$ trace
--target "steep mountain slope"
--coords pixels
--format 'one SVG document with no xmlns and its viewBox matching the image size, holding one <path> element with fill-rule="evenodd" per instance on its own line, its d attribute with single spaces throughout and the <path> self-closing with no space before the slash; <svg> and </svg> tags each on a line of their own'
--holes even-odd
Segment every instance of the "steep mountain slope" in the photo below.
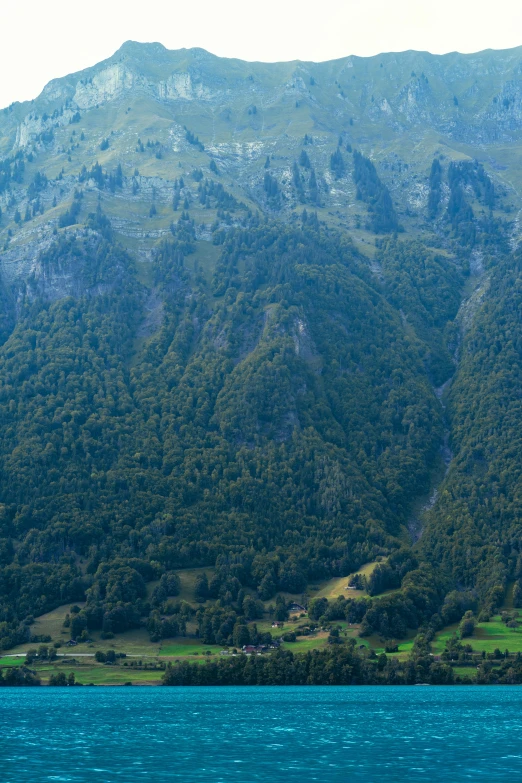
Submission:
<svg viewBox="0 0 522 783">
<path fill-rule="evenodd" d="M 520 121 L 522 114 L 519 80 L 520 50 L 439 57 L 415 52 L 365 59 L 352 57 L 324 64 L 291 63 L 270 65 L 223 60 L 200 50 L 169 52 L 160 46 L 127 43 L 110 59 L 82 73 L 52 82 L 35 101 L 6 108 L 0 118 L 0 152 L 5 156 L 0 184 L 0 204 L 3 210 L 4 268 L 8 277 L 25 276 L 33 263 L 35 251 L 55 224 L 79 183 L 91 210 L 103 177 L 93 166 L 98 162 L 108 175 L 122 165 L 121 177 L 105 183 L 114 192 L 105 209 L 126 242 L 152 240 L 169 230 L 174 183 L 183 177 L 182 200 L 198 201 L 197 185 L 183 175 L 195 169 L 220 182 L 226 190 L 248 206 L 284 216 L 308 202 L 323 216 L 365 239 L 366 209 L 357 201 L 349 146 L 372 155 L 405 228 L 426 229 L 429 170 L 435 153 L 450 161 L 477 157 L 494 173 L 501 204 L 510 208 L 519 187 Z M 210 209 L 200 220 L 208 227 L 215 217 Z M 450 191 L 443 185 L 440 199 L 444 206 Z M 336 149 L 341 160 L 331 165 Z M 270 155 L 270 169 L 263 169 Z M 13 223 L 18 211 L 21 223 Z"/>
<path fill-rule="evenodd" d="M 500 263 L 493 271 L 488 295 L 464 341 L 459 371 L 452 386 L 448 401 L 452 419 L 452 445 L 455 457 L 439 501 L 434 508 L 422 540 L 423 551 L 432 559 L 449 564 L 455 583 L 472 588 L 476 586 L 494 607 L 502 596 L 506 578 L 522 576 L 520 511 L 521 493 L 520 398 L 522 343 L 521 338 L 521 251 Z"/>
<path fill-rule="evenodd" d="M 28 617 L 68 601 L 88 600 L 71 629 L 75 636 L 97 627 L 110 634 L 148 622 L 152 636 L 173 633 L 164 602 L 176 592 L 176 568 L 216 565 L 214 581 L 200 586 L 200 599 L 220 599 L 199 616 L 201 634 L 226 642 L 235 624 L 257 617 L 252 595 L 267 601 L 282 591 L 302 593 L 310 581 L 349 573 L 371 559 L 392 555 L 370 584 L 373 595 L 402 586 L 402 592 L 343 608 L 368 630 L 396 637 L 436 616 L 449 592 L 472 589 L 490 609 L 501 599 L 508 579 L 518 577 L 517 482 L 519 455 L 511 439 L 519 421 L 516 372 L 519 257 L 511 254 L 519 233 L 519 159 L 522 140 L 521 50 L 440 57 L 415 52 L 321 63 L 262 64 L 223 60 L 201 50 L 170 52 L 159 45 L 126 44 L 110 59 L 86 71 L 51 82 L 34 102 L 9 106 L 0 115 L 0 466 L 0 594 L 3 648 L 30 637 Z M 449 442 L 455 455 L 430 511 L 419 515 L 424 531 L 412 554 L 411 521 L 443 472 Z M 162 587 L 147 595 L 145 583 L 161 578 Z M 187 618 L 173 607 L 178 631 Z"/>
</svg>

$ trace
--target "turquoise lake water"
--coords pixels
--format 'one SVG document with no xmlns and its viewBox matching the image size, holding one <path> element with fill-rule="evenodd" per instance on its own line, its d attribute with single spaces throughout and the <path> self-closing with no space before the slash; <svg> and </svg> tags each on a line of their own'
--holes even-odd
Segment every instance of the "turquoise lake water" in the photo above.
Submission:
<svg viewBox="0 0 522 783">
<path fill-rule="evenodd" d="M 40 688 L 0 688 L 0 780 L 4 783 L 67 781 L 95 783 L 132 783 L 136 781 L 197 783 L 308 782 L 334 783 L 363 780 L 369 783 L 387 781 L 514 781 L 522 778 L 522 689 L 515 687 L 368 687 L 166 688 L 157 687 L 111 688 Z"/>
</svg>

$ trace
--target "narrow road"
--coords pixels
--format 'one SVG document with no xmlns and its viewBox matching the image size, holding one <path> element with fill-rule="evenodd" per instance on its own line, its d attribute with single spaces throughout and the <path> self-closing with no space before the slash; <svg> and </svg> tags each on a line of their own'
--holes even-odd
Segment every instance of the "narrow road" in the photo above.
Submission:
<svg viewBox="0 0 522 783">
<path fill-rule="evenodd" d="M 57 653 L 57 657 L 94 657 L 95 653 L 76 653 L 73 651 L 69 653 Z M 158 657 L 159 653 L 155 655 L 147 654 L 135 654 L 125 653 L 126 657 L 134 657 L 138 658 L 153 657 Z M 1 657 L 11 657 L 15 658 L 20 657 L 26 657 L 26 653 L 17 653 L 13 654 L 6 654 Z M 118 654 L 119 651 L 114 651 Z"/>
</svg>

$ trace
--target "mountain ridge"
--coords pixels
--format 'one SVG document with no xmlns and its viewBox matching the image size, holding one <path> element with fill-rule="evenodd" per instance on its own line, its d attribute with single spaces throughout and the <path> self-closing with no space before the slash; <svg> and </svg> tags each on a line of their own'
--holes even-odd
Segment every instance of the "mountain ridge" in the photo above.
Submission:
<svg viewBox="0 0 522 783">
<path fill-rule="evenodd" d="M 159 42 L 140 42 L 129 40 L 123 43 L 113 54 L 96 64 L 64 76 L 53 79 L 45 85 L 40 94 L 29 100 L 16 104 L 20 106 L 33 103 L 49 92 L 51 87 L 59 83 L 87 75 L 110 64 L 134 57 L 142 63 L 144 54 L 157 58 L 158 54 L 168 55 L 173 64 L 178 64 L 179 56 L 183 56 L 195 54 L 206 59 L 262 68 L 273 69 L 290 65 L 298 65 L 322 68 L 332 67 L 337 64 L 345 64 L 351 61 L 359 60 L 363 62 L 389 60 L 405 59 L 406 57 L 437 61 L 456 59 L 469 60 L 490 58 L 499 59 L 503 56 L 518 57 L 522 51 L 522 46 L 505 49 L 486 49 L 471 53 L 463 53 L 456 51 L 443 54 L 434 54 L 426 50 L 406 50 L 398 52 L 383 52 L 375 55 L 363 56 L 353 54 L 331 60 L 321 61 L 312 61 L 297 59 L 279 62 L 275 61 L 251 61 L 217 55 L 200 47 L 194 47 L 171 50 Z M 153 64 L 157 66 L 157 61 Z"/>
</svg>

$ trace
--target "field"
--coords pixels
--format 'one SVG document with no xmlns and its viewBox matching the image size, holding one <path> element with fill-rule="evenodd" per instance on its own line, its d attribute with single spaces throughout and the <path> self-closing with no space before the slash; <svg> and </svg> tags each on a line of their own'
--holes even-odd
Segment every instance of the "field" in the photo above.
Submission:
<svg viewBox="0 0 522 783">
<path fill-rule="evenodd" d="M 155 669 L 135 669 L 120 665 L 111 665 L 97 664 L 93 661 L 88 660 L 84 663 L 77 661 L 41 664 L 42 665 L 31 665 L 31 669 L 37 672 L 43 684 L 47 684 L 50 676 L 59 672 L 64 672 L 67 677 L 72 672 L 74 672 L 76 682 L 85 685 L 91 684 L 98 685 L 122 685 L 126 683 L 141 684 L 155 684 L 160 682 L 163 670 L 159 668 Z"/>
<path fill-rule="evenodd" d="M 6 654 L 6 655 L 0 658 L 0 667 L 9 666 L 15 666 L 19 665 L 24 662 L 25 657 L 24 655 L 16 656 L 10 656 Z"/>
<path fill-rule="evenodd" d="M 163 674 L 163 670 L 130 670 L 122 667 L 102 666 L 80 668 L 70 669 L 75 672 L 76 681 L 84 685 L 92 684 L 97 685 L 122 685 L 128 682 L 135 684 L 159 684 Z"/>
<path fill-rule="evenodd" d="M 200 568 L 183 569 L 176 571 L 181 583 L 181 590 L 179 596 L 176 596 L 176 601 L 184 601 L 195 607 L 199 606 L 195 599 L 195 585 L 197 577 L 201 574 L 205 573 L 210 581 L 215 569 L 212 567 Z M 158 580 L 147 583 L 147 592 L 149 597 L 153 590 L 158 584 Z"/>
<path fill-rule="evenodd" d="M 465 643 L 469 643 L 472 647 L 474 652 L 481 653 L 481 652 L 492 653 L 498 647 L 503 653 L 507 648 L 510 653 L 522 652 L 522 626 L 515 629 L 508 628 L 501 620 L 500 615 L 496 615 L 488 622 L 478 623 L 472 636 L 461 641 Z M 445 628 L 437 634 L 432 644 L 432 650 L 435 655 L 443 652 L 446 643 L 458 630 L 458 623 Z"/>
<path fill-rule="evenodd" d="M 178 658 L 182 657 L 204 655 L 210 653 L 215 654 L 220 652 L 223 648 L 219 645 L 210 645 L 204 644 L 193 638 L 177 637 L 179 638 L 163 640 L 160 655 L 163 657 L 169 657 Z"/>
<path fill-rule="evenodd" d="M 453 671 L 455 678 L 459 677 L 463 678 L 467 678 L 470 680 L 474 680 L 476 676 L 476 668 L 473 666 L 466 667 L 464 666 L 453 666 Z"/>
<path fill-rule="evenodd" d="M 113 649 L 117 652 L 125 652 L 130 655 L 157 655 L 159 651 L 159 644 L 151 643 L 146 629 L 137 629 L 118 634 L 111 640 L 101 640 L 99 631 L 92 631 L 91 636 L 91 641 L 79 644 L 72 649 L 65 646 L 70 637 L 69 630 L 63 627 L 66 614 L 70 612 L 71 604 L 65 604 L 37 618 L 31 628 L 32 635 L 50 636 L 52 641 L 47 643 L 52 645 L 56 642 L 62 642 L 62 646 L 58 649 L 58 653 L 66 653 L 73 655 L 77 653 L 92 654 L 99 649 L 104 650 Z M 38 647 L 38 643 L 31 642 L 20 645 L 13 648 L 9 653 L 25 653 L 28 649 Z M 84 604 L 76 604 L 80 607 Z"/>
<path fill-rule="evenodd" d="M 353 574 L 343 577 L 338 577 L 330 579 L 324 582 L 313 584 L 309 587 L 310 596 L 314 598 L 320 598 L 324 597 L 330 600 L 334 600 L 341 595 L 347 598 L 361 597 L 367 595 L 366 590 L 357 590 L 347 589 L 349 579 L 353 576 L 358 574 L 362 576 L 369 577 L 378 564 L 378 560 L 366 564 Z"/>
<path fill-rule="evenodd" d="M 405 660 L 409 655 L 412 649 L 416 632 L 410 631 L 407 638 L 402 640 L 398 643 L 398 652 L 394 653 L 385 653 L 389 656 L 394 657 L 400 660 Z M 369 637 L 361 638 L 358 642 L 362 643 L 373 649 L 378 654 L 385 652 L 383 641 L 379 636 L 371 636 Z"/>
<path fill-rule="evenodd" d="M 324 648 L 327 644 L 327 638 L 328 634 L 325 632 L 321 632 L 312 636 L 304 636 L 298 637 L 296 642 L 282 642 L 282 648 L 287 649 L 295 653 L 305 653 L 311 650 Z"/>
</svg>

